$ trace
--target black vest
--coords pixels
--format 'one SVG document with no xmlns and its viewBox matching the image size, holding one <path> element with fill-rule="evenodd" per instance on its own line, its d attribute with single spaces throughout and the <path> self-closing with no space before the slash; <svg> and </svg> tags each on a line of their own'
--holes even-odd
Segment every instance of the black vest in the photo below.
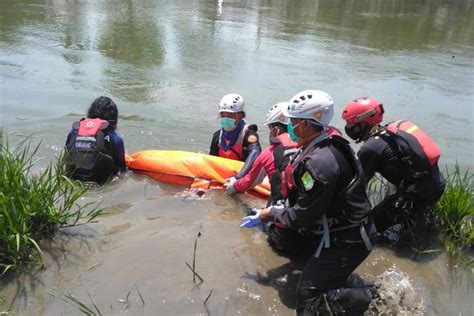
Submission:
<svg viewBox="0 0 474 316">
<path fill-rule="evenodd" d="M 108 180 L 118 172 L 118 167 L 114 164 L 113 154 L 117 149 L 114 141 L 111 135 L 112 129 L 108 122 L 104 121 L 103 125 L 94 136 L 86 136 L 80 135 L 79 130 L 80 124 L 84 120 L 73 122 L 73 133 L 66 145 L 67 152 L 69 160 L 68 172 L 73 178 L 84 181 L 90 181 L 102 184 Z"/>
</svg>

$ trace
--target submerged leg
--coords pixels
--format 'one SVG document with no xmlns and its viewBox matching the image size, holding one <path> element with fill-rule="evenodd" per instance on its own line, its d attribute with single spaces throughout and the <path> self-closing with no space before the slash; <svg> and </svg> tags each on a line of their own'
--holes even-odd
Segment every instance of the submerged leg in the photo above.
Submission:
<svg viewBox="0 0 474 316">
<path fill-rule="evenodd" d="M 312 256 L 307 263 L 301 276 L 297 289 L 298 300 L 297 305 L 297 315 L 361 315 L 367 309 L 372 298 L 372 290 L 370 286 L 347 287 L 346 282 L 347 278 L 370 253 L 363 244 L 349 247 L 332 247 L 328 249 L 324 249 L 318 258 Z"/>
</svg>

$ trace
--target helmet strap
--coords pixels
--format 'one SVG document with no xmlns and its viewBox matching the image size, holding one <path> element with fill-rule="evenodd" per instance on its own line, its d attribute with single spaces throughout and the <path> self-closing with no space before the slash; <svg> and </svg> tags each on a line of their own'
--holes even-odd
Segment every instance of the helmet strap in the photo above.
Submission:
<svg viewBox="0 0 474 316">
<path fill-rule="evenodd" d="M 356 143 L 361 143 L 359 142 L 365 141 L 371 136 L 373 135 L 378 128 L 378 125 L 372 126 L 370 124 L 366 123 L 360 123 L 360 136 Z"/>
<path fill-rule="evenodd" d="M 376 134 L 380 131 L 381 127 L 381 126 L 382 125 L 378 124 L 374 126 L 370 129 L 370 130 L 367 137 L 372 136 Z"/>
</svg>

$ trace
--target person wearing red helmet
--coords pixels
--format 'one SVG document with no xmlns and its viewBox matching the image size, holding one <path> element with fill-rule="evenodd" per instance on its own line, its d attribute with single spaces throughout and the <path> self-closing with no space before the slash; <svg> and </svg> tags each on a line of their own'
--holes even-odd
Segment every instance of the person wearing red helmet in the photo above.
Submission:
<svg viewBox="0 0 474 316">
<path fill-rule="evenodd" d="M 362 97 L 350 101 L 343 110 L 342 117 L 346 122 L 345 130 L 348 136 L 357 142 L 364 142 L 357 153 L 362 166 L 366 183 L 370 181 L 376 172 L 381 175 L 397 188 L 396 193 L 388 196 L 379 204 L 374 207 L 372 212 L 375 224 L 379 233 L 383 232 L 393 225 L 402 224 L 406 228 L 413 228 L 416 223 L 427 228 L 426 215 L 429 215 L 425 211 L 430 209 L 441 197 L 445 188 L 445 180 L 438 166 L 440 151 L 435 142 L 421 129 L 410 121 L 402 120 L 382 126 L 384 110 L 382 103 L 371 97 Z M 409 216 L 401 216 L 408 212 Z M 414 231 L 414 229 L 407 229 L 407 231 Z M 413 238 L 412 242 L 418 242 Z"/>
</svg>

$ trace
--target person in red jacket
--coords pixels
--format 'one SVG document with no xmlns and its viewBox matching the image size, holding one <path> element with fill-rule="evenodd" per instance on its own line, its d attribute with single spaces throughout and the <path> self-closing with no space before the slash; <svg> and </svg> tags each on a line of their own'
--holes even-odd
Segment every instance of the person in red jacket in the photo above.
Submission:
<svg viewBox="0 0 474 316">
<path fill-rule="evenodd" d="M 271 180 L 277 167 L 275 165 L 275 160 L 279 160 L 278 158 L 274 159 L 276 155 L 283 155 L 285 149 L 296 147 L 297 144 L 291 140 L 287 132 L 287 120 L 283 114 L 283 110 L 289 106 L 290 102 L 280 102 L 271 107 L 266 116 L 265 124 L 269 129 L 269 136 L 270 146 L 266 149 L 256 158 L 250 171 L 243 177 L 237 180 L 233 183 L 226 183 L 226 191 L 231 194 L 236 193 L 243 193 L 263 181 L 266 174 L 271 182 Z M 270 196 L 269 204 L 274 204 L 279 198 L 279 194 L 272 189 L 272 196 Z"/>
</svg>

